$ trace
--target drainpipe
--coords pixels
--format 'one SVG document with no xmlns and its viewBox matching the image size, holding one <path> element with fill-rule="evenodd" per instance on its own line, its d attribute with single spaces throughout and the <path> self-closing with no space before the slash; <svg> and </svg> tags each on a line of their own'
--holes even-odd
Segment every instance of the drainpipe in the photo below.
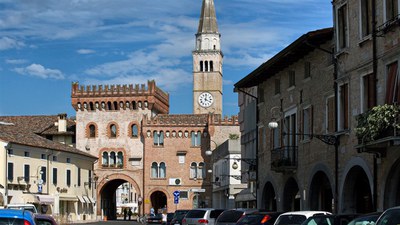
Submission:
<svg viewBox="0 0 400 225">
<path fill-rule="evenodd" d="M 374 88 L 373 97 L 373 106 L 377 105 L 377 97 L 376 99 L 377 87 L 376 83 L 377 81 L 377 46 L 376 23 L 377 25 L 376 16 L 376 0 L 372 0 L 372 31 L 372 46 L 373 68 L 373 83 L 372 87 Z M 374 156 L 373 175 L 374 176 L 373 181 L 373 211 L 377 211 L 377 187 L 378 167 L 377 158 L 378 157 Z"/>
</svg>

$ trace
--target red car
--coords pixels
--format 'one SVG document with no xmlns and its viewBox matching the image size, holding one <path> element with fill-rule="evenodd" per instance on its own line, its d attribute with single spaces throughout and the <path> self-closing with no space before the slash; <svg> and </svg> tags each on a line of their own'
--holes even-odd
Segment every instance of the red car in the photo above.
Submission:
<svg viewBox="0 0 400 225">
<path fill-rule="evenodd" d="M 37 225 L 58 225 L 58 224 L 51 215 L 41 214 L 36 214 L 35 217 L 36 217 Z"/>
</svg>

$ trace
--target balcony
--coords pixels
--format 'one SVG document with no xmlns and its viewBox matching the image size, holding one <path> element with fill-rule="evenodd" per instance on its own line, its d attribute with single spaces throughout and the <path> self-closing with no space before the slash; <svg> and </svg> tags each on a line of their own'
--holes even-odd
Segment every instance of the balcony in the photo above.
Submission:
<svg viewBox="0 0 400 225">
<path fill-rule="evenodd" d="M 285 172 L 292 172 L 296 170 L 297 169 L 298 161 L 298 146 L 285 146 L 271 150 L 271 170 L 284 173 Z"/>
<path fill-rule="evenodd" d="M 367 112 L 359 115 L 357 118 L 358 123 L 356 129 L 356 133 L 358 140 L 358 145 L 354 146 L 358 149 L 358 152 L 368 152 L 378 154 L 382 156 L 385 156 L 387 149 L 392 146 L 400 146 L 400 106 L 394 105 L 381 105 L 373 108 Z"/>
</svg>

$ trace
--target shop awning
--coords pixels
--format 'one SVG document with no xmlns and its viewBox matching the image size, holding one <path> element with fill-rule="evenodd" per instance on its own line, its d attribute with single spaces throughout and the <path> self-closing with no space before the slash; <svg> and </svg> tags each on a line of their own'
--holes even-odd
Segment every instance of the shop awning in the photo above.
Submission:
<svg viewBox="0 0 400 225">
<path fill-rule="evenodd" d="M 78 200 L 77 196 L 73 195 L 60 195 L 59 198 L 60 201 L 74 201 L 72 202 L 78 201 Z"/>
<path fill-rule="evenodd" d="M 86 203 L 90 204 L 91 202 L 88 197 L 89 196 L 82 196 Z"/>
<path fill-rule="evenodd" d="M 94 204 L 96 203 L 96 200 L 93 198 L 89 196 L 88 195 L 89 200 Z"/>
<path fill-rule="evenodd" d="M 54 197 L 49 195 L 36 195 L 36 197 L 39 203 L 42 204 L 54 204 Z"/>
<path fill-rule="evenodd" d="M 248 187 L 247 189 L 245 189 L 241 191 L 237 194 L 235 198 L 235 202 L 239 202 L 254 201 L 256 200 L 255 193 L 251 193 L 251 191 Z"/>
<path fill-rule="evenodd" d="M 82 196 L 77 196 L 77 197 L 79 200 L 79 202 L 84 203 L 85 203 L 85 201 Z"/>
</svg>

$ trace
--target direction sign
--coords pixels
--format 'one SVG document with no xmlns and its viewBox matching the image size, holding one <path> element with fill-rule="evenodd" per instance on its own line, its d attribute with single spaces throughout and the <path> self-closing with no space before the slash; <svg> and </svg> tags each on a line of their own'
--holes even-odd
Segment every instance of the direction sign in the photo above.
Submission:
<svg viewBox="0 0 400 225">
<path fill-rule="evenodd" d="M 178 204 L 179 202 L 179 197 L 174 197 L 174 204 Z"/>
<path fill-rule="evenodd" d="M 174 191 L 173 194 L 174 196 L 179 198 L 180 194 L 180 191 Z"/>
</svg>

